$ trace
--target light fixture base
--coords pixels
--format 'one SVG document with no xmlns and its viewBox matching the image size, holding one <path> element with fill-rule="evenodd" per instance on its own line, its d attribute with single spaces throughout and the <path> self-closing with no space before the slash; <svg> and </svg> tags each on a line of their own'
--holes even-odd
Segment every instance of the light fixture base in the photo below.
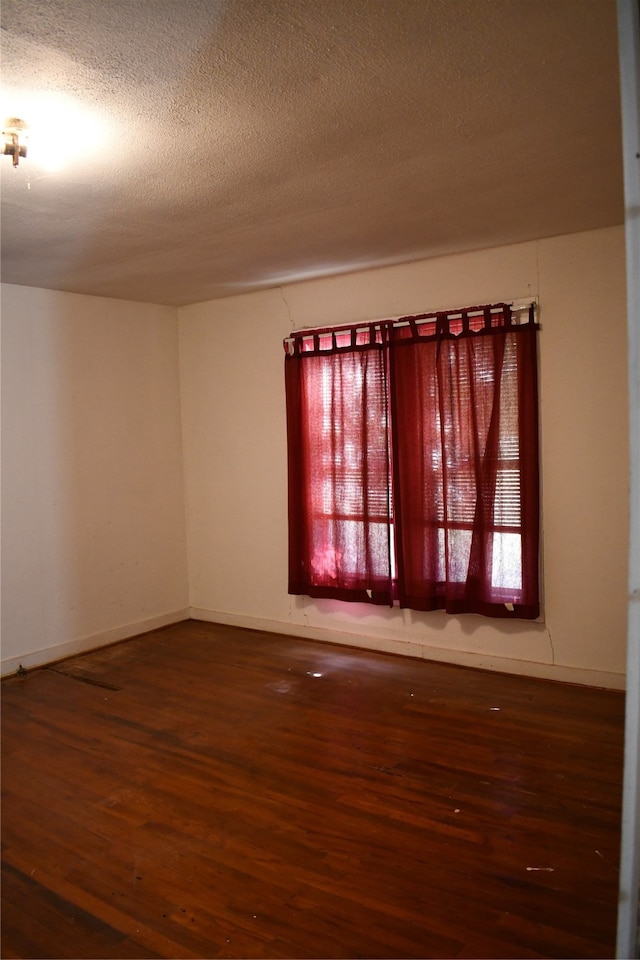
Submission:
<svg viewBox="0 0 640 960">
<path fill-rule="evenodd" d="M 26 145 L 20 143 L 20 137 L 25 135 L 28 125 L 24 120 L 14 117 L 8 117 L 3 124 L 2 135 L 4 142 L 3 154 L 8 155 L 13 157 L 13 167 L 17 168 L 20 158 L 26 158 L 27 154 L 27 149 Z"/>
</svg>

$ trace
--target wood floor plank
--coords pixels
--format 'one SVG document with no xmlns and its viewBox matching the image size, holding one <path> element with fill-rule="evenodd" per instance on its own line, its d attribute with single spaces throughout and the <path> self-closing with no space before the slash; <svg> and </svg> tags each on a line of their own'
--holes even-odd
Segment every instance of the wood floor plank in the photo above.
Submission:
<svg viewBox="0 0 640 960">
<path fill-rule="evenodd" d="M 614 954 L 619 852 L 624 699 L 620 693 L 490 673 L 190 621 L 3 682 L 3 957 L 31 957 L 397 957 L 606 957 Z"/>
<path fill-rule="evenodd" d="M 59 956 L 72 958 L 79 955 L 97 958 L 143 957 L 152 958 L 162 955 L 150 953 L 147 948 L 98 918 L 89 911 L 79 908 L 77 904 L 51 891 L 38 880 L 24 874 L 5 861 L 3 867 L 2 884 L 10 889 L 8 896 L 3 896 L 4 922 L 13 921 L 12 928 L 18 928 L 26 938 L 20 947 L 20 953 L 26 952 L 28 956 L 52 957 L 46 945 L 52 930 L 65 930 L 61 940 L 62 951 L 57 952 Z"/>
</svg>

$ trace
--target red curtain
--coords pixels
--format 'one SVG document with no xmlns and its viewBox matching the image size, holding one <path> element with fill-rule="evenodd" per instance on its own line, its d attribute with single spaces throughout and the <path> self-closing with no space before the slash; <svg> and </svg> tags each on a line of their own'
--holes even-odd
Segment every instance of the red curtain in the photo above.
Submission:
<svg viewBox="0 0 640 960">
<path fill-rule="evenodd" d="M 449 613 L 477 612 L 485 615 L 530 618 L 538 617 L 538 438 L 535 322 L 514 325 L 508 305 L 471 315 L 466 311 L 454 318 L 444 314 L 431 321 L 395 327 L 390 351 L 398 580 L 399 605 L 419 610 L 445 609 Z"/>
<path fill-rule="evenodd" d="M 292 353 L 286 356 L 285 369 L 287 400 L 289 507 L 289 593 L 390 604 L 392 597 L 391 499 L 387 356 L 381 332 L 371 328 L 364 335 L 353 330 L 290 339 Z"/>
<path fill-rule="evenodd" d="M 491 616 L 530 618 L 538 617 L 538 415 L 535 317 L 532 307 L 526 324 L 514 323 L 509 306 L 502 304 L 355 328 L 291 334 L 285 360 L 289 454 L 289 495 L 290 593 L 391 603 L 419 610 L 444 609 L 451 613 L 475 612 Z"/>
</svg>

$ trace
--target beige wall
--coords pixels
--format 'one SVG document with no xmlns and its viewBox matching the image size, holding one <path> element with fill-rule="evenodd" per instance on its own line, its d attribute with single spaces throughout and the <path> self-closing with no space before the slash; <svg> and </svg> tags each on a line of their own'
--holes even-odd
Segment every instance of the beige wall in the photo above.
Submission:
<svg viewBox="0 0 640 960">
<path fill-rule="evenodd" d="M 187 615 L 188 602 L 179 404 L 176 312 L 169 308 L 2 285 L 2 672 L 50 661 Z"/>
<path fill-rule="evenodd" d="M 193 614 L 208 619 L 409 653 L 419 656 L 581 682 L 622 686 L 625 666 L 627 510 L 626 349 L 623 228 L 614 228 L 291 285 L 283 288 L 190 306 L 179 310 L 190 595 Z M 427 310 L 536 295 L 540 297 L 544 561 L 544 623 L 493 621 L 474 616 L 454 617 L 289 597 L 287 593 L 286 450 L 282 338 L 294 327 L 365 320 Z"/>
<path fill-rule="evenodd" d="M 181 310 L 4 285 L 2 295 L 2 672 L 47 661 L 192 614 L 203 618 L 515 672 L 621 687 L 625 668 L 627 511 L 626 342 L 623 228 L 614 228 L 303 283 L 186 308 Z M 294 327 L 345 322 L 531 295 L 540 297 L 544 563 L 544 623 L 509 622 L 402 611 L 287 596 L 286 450 L 282 338 Z M 183 449 L 188 551 L 185 545 Z"/>
</svg>

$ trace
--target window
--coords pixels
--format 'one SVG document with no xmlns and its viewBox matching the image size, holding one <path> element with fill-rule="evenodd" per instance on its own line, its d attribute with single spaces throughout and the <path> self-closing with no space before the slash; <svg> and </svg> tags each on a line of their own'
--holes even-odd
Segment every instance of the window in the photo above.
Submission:
<svg viewBox="0 0 640 960">
<path fill-rule="evenodd" d="M 367 325 L 293 334 L 285 342 L 289 480 L 289 592 L 310 596 L 393 604 L 416 609 L 530 618 L 538 617 L 538 454 L 536 330 L 533 305 L 521 324 L 506 303 Z"/>
</svg>

